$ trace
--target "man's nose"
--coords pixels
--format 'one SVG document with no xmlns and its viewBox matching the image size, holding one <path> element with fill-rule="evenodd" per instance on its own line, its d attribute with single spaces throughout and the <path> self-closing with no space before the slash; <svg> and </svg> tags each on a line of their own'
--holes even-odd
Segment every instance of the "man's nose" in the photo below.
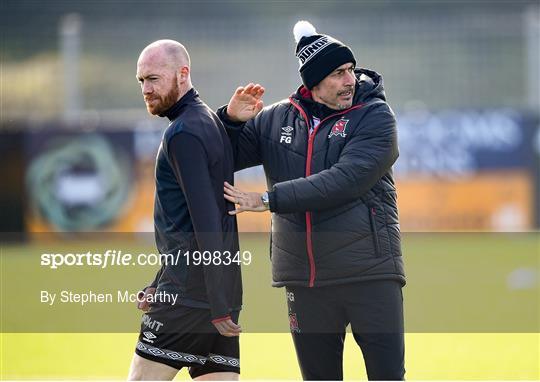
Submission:
<svg viewBox="0 0 540 382">
<path fill-rule="evenodd" d="M 349 86 L 353 86 L 355 83 L 356 78 L 354 72 L 347 72 L 347 74 L 345 80 L 345 85 Z"/>
<path fill-rule="evenodd" d="M 149 82 L 145 81 L 142 85 L 142 91 L 143 95 L 151 94 L 153 92 L 153 88 L 151 84 Z"/>
</svg>

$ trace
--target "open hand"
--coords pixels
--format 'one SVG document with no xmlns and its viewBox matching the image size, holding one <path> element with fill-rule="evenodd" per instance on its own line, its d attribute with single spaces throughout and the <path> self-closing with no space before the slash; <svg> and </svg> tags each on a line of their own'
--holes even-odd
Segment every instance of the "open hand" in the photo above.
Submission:
<svg viewBox="0 0 540 382">
<path fill-rule="evenodd" d="M 259 84 L 250 83 L 244 87 L 238 87 L 227 105 L 227 115 L 230 120 L 234 122 L 245 122 L 250 119 L 255 117 L 262 109 L 264 105 L 262 99 L 265 89 Z"/>
<path fill-rule="evenodd" d="M 226 182 L 224 184 L 224 198 L 230 202 L 235 204 L 239 206 L 233 211 L 229 211 L 229 215 L 235 215 L 244 211 L 261 212 L 265 211 L 268 209 L 263 203 L 261 198 L 262 194 L 255 192 L 244 192 Z"/>
</svg>

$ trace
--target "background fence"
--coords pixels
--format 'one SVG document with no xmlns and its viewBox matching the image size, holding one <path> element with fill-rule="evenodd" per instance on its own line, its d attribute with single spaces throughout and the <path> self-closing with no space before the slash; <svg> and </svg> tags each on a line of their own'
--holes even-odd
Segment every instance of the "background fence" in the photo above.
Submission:
<svg viewBox="0 0 540 382">
<path fill-rule="evenodd" d="M 537 1 L 487 2 L 366 1 L 266 2 L 229 1 L 197 2 L 147 2 L 126 0 L 113 2 L 65 1 L 3 1 L 0 19 L 2 36 L 2 84 L 1 131 L 2 147 L 12 147 L 10 161 L 3 164 L 10 177 L 0 192 L 11 218 L 3 230 L 151 230 L 153 188 L 151 170 L 165 120 L 147 116 L 135 77 L 136 61 L 140 50 L 154 39 L 171 38 L 184 42 L 191 54 L 193 83 L 213 109 L 227 102 L 236 86 L 252 81 L 266 85 L 266 105 L 290 95 L 300 83 L 291 28 L 298 19 L 310 19 L 321 33 L 328 33 L 353 47 L 359 66 L 373 69 L 383 74 L 389 102 L 398 115 L 400 158 L 395 166 L 403 230 L 529 230 L 539 225 L 538 201 L 540 134 L 538 128 L 540 68 L 539 8 Z M 116 203 L 105 200 L 107 187 L 115 183 L 90 156 L 76 150 L 70 152 L 72 163 L 69 171 L 58 163 L 50 169 L 49 180 L 43 183 L 33 180 L 32 161 L 52 155 L 63 143 L 83 147 L 76 139 L 87 140 L 87 135 L 101 137 L 100 150 L 105 150 L 113 161 L 130 158 L 117 169 L 129 186 L 123 188 L 125 195 Z M 67 219 L 60 225 L 57 220 L 68 210 L 81 206 L 100 214 L 104 203 L 114 209 L 86 224 Z M 238 174 L 237 179 L 250 188 L 265 189 L 261 167 Z M 251 229 L 268 229 L 268 215 L 242 216 L 242 224 Z M 122 130 L 129 147 L 121 148 L 109 133 Z M 81 160 L 89 162 L 81 173 Z"/>
</svg>

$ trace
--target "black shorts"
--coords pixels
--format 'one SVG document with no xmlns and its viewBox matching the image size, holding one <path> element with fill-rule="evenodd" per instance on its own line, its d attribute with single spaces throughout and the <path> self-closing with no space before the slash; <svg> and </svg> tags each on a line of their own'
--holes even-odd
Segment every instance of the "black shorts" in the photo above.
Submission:
<svg viewBox="0 0 540 382">
<path fill-rule="evenodd" d="M 135 352 L 138 355 L 146 359 L 168 365 L 179 370 L 183 367 L 188 367 L 192 378 L 215 372 L 231 372 L 240 373 L 239 352 L 239 337 L 227 337 L 220 335 L 212 323 L 210 310 L 169 304 L 152 304 L 150 310 L 142 316 L 141 330 Z M 231 316 L 234 322 L 238 322 L 239 312 L 232 312 Z"/>
</svg>

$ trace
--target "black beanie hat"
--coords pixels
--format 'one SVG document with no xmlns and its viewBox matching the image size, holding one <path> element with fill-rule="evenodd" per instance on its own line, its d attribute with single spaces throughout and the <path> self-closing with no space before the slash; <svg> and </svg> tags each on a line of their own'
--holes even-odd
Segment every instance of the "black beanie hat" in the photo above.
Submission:
<svg viewBox="0 0 540 382">
<path fill-rule="evenodd" d="M 346 63 L 351 62 L 356 66 L 356 61 L 350 48 L 339 41 L 327 35 L 317 34 L 313 25 L 306 21 L 298 21 L 295 25 L 293 31 L 294 36 L 297 43 L 296 52 L 300 64 L 299 71 L 304 85 L 310 90 L 324 79 L 328 75 L 337 68 Z"/>
</svg>

